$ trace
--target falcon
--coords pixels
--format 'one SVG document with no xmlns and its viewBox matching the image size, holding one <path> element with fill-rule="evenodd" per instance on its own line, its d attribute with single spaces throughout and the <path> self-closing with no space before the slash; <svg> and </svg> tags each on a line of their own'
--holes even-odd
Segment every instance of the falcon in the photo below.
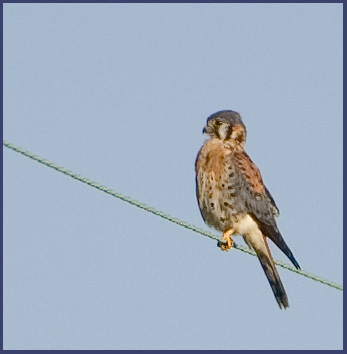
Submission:
<svg viewBox="0 0 347 354">
<path fill-rule="evenodd" d="M 203 131 L 208 137 L 199 152 L 195 163 L 196 175 L 196 188 L 198 203 L 202 217 L 206 223 L 223 233 L 222 241 L 217 242 L 222 251 L 228 251 L 233 245 L 232 235 L 238 234 L 242 236 L 248 246 L 254 250 L 260 262 L 280 308 L 288 308 L 289 304 L 287 295 L 275 265 L 267 241 L 268 237 L 285 254 L 298 270 L 300 267 L 278 229 L 275 218 L 279 216 L 279 211 L 270 193 L 264 184 L 259 170 L 245 151 L 244 148 L 246 140 L 246 128 L 242 121 L 240 114 L 231 110 L 224 110 L 213 114 L 209 117 Z"/>
</svg>

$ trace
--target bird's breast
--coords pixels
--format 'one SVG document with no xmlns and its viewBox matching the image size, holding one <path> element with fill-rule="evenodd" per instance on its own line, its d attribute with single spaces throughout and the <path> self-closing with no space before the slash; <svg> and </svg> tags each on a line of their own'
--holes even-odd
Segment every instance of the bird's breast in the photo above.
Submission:
<svg viewBox="0 0 347 354">
<path fill-rule="evenodd" d="M 211 139 L 204 144 L 198 155 L 196 163 L 196 172 L 197 194 L 200 209 L 203 217 L 206 223 L 224 232 L 232 227 L 234 211 L 232 198 L 229 197 L 233 192 L 233 187 L 230 181 L 230 174 L 232 174 L 230 161 L 232 150 L 228 149 L 217 139 Z"/>
<path fill-rule="evenodd" d="M 231 153 L 230 149 L 226 149 L 219 139 L 211 139 L 204 144 L 200 151 L 197 159 L 196 168 L 198 170 L 202 168 L 206 173 L 212 173 L 212 172 L 220 178 L 226 165 L 227 158 Z"/>
</svg>

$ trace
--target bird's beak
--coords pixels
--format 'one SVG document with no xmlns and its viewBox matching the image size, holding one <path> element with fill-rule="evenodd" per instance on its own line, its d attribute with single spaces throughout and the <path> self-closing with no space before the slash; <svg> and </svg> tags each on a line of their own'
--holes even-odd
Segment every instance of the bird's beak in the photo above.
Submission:
<svg viewBox="0 0 347 354">
<path fill-rule="evenodd" d="M 206 132 L 206 127 L 204 127 L 202 131 L 203 134 L 207 133 Z"/>
</svg>

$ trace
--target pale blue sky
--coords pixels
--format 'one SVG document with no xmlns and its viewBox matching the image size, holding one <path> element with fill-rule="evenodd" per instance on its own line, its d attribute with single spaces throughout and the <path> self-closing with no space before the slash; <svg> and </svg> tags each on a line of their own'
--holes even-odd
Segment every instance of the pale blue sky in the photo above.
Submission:
<svg viewBox="0 0 347 354">
<path fill-rule="evenodd" d="M 208 229 L 201 218 L 195 196 L 194 161 L 203 140 L 202 129 L 208 116 L 222 108 L 240 111 L 248 130 L 247 151 L 258 166 L 281 212 L 279 227 L 303 269 L 342 284 L 342 4 L 4 4 L 4 138 L 73 171 L 200 227 Z M 218 249 L 215 242 L 161 219 L 84 185 L 4 148 L 4 349 L 342 349 L 342 292 L 284 270 L 279 271 L 289 297 L 290 310 L 280 311 L 258 261 L 254 258 L 235 250 L 225 254 Z M 271 244 L 274 257 L 287 262 L 285 257 Z"/>
</svg>

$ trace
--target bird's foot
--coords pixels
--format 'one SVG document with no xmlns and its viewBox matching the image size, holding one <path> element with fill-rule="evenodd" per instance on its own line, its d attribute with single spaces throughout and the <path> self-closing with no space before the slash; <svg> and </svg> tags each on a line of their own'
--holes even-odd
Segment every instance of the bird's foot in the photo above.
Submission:
<svg viewBox="0 0 347 354">
<path fill-rule="evenodd" d="M 233 243 L 233 241 L 230 236 L 234 233 L 234 229 L 231 229 L 229 230 L 223 234 L 223 237 L 221 238 L 227 242 L 223 242 L 219 241 L 218 244 L 218 248 L 219 246 L 222 251 L 229 251 L 231 247 L 232 249 Z"/>
</svg>

